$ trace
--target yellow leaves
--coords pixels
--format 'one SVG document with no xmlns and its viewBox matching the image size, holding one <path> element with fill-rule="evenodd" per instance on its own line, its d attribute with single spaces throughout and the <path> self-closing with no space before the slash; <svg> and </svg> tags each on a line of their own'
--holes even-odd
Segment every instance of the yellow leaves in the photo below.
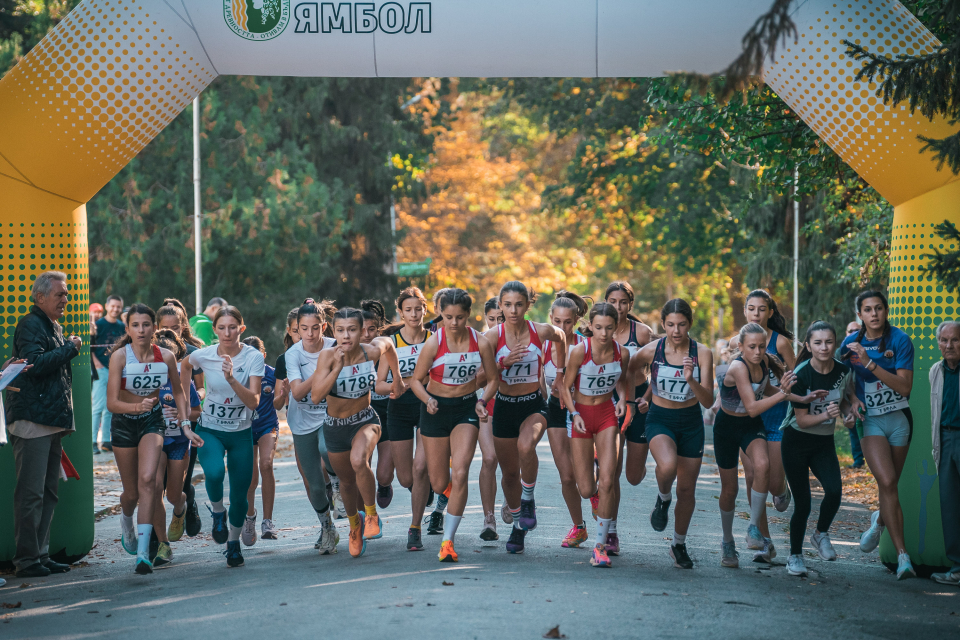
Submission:
<svg viewBox="0 0 960 640">
<path fill-rule="evenodd" d="M 579 95 L 581 91 L 580 87 L 573 87 L 571 91 L 572 95 Z"/>
<path fill-rule="evenodd" d="M 275 169 L 272 175 L 267 178 L 267 182 L 274 186 L 277 190 L 281 191 L 285 191 L 289 188 L 282 182 L 284 174 L 280 169 Z"/>
<path fill-rule="evenodd" d="M 246 135 L 247 131 L 240 120 L 236 120 L 235 123 L 234 128 L 242 135 Z"/>
</svg>

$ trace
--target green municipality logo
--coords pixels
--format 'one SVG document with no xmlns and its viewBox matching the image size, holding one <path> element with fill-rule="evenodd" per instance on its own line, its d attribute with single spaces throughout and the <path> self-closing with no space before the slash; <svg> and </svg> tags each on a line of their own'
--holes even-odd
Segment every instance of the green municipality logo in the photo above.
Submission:
<svg viewBox="0 0 960 640">
<path fill-rule="evenodd" d="M 284 31 L 290 19 L 290 0 L 223 0 L 225 21 L 232 31 L 239 36 L 249 40 L 258 41 L 269 40 L 274 38 Z"/>
</svg>

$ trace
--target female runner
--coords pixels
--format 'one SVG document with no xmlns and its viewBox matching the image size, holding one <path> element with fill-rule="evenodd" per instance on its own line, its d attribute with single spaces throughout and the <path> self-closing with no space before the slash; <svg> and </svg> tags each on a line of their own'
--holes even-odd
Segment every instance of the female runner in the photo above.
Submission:
<svg viewBox="0 0 960 640">
<path fill-rule="evenodd" d="M 387 508 L 392 501 L 393 493 L 394 466 L 388 430 L 386 426 L 388 422 L 388 413 L 389 395 L 382 395 L 373 390 L 371 398 L 371 405 L 377 413 L 381 426 L 380 439 L 377 444 L 377 505 L 383 509 Z M 379 335 L 386 322 L 386 311 L 382 303 L 376 300 L 363 300 L 360 306 L 364 316 L 363 331 L 363 342 L 368 344 Z"/>
<path fill-rule="evenodd" d="M 572 427 L 570 448 L 580 494 L 584 498 L 598 497 L 598 530 L 590 565 L 597 567 L 611 567 L 607 549 L 607 536 L 614 513 L 617 496 L 614 486 L 620 450 L 619 419 L 629 422 L 633 399 L 633 385 L 624 373 L 629 370 L 629 354 L 614 338 L 619 315 L 615 307 L 607 303 L 598 303 L 590 310 L 588 336 L 584 342 L 571 347 L 567 362 L 575 393 L 565 384 L 559 391 L 563 396 L 566 406 L 571 407 Z M 598 465 L 597 476 L 594 478 L 594 450 Z M 619 398 L 614 404 L 613 389 L 618 389 Z"/>
<path fill-rule="evenodd" d="M 881 292 L 865 291 L 856 297 L 856 309 L 861 322 L 860 331 L 844 339 L 841 348 L 841 359 L 848 360 L 856 375 L 856 399 L 853 409 L 863 415 L 863 435 L 861 442 L 865 459 L 879 486 L 880 510 L 873 514 L 870 528 L 861 536 L 860 546 L 862 551 L 869 552 L 876 549 L 885 526 L 898 553 L 897 580 L 916 576 L 904 544 L 903 517 L 898 494 L 898 484 L 905 462 L 911 440 L 913 419 L 908 400 L 912 389 L 914 348 L 908 334 L 889 324 L 887 299 Z"/>
<path fill-rule="evenodd" d="M 198 430 L 206 441 L 199 454 L 199 461 L 204 471 L 206 491 L 212 504 L 211 513 L 213 519 L 212 538 L 219 544 L 227 543 L 226 556 L 228 567 L 240 567 L 244 563 L 239 540 L 247 511 L 247 491 L 251 481 L 253 458 L 251 427 L 261 394 L 261 381 L 265 372 L 263 355 L 254 348 L 240 342 L 240 337 L 246 328 L 239 310 L 231 305 L 224 305 L 217 312 L 212 325 L 220 342 L 187 355 L 182 366 L 203 369 L 207 390 Z M 227 469 L 230 475 L 229 516 L 223 503 L 223 485 Z M 185 394 L 189 389 L 189 378 L 183 377 L 181 382 Z M 223 462 L 226 455 L 226 470 Z"/>
<path fill-rule="evenodd" d="M 121 499 L 121 543 L 127 552 L 137 556 L 135 570 L 140 574 L 152 573 L 149 550 L 155 512 L 156 478 L 162 451 L 165 427 L 158 393 L 168 379 L 172 381 L 178 421 L 185 436 L 198 447 L 204 443 L 190 428 L 188 404 L 181 385 L 174 354 L 153 344 L 157 318 L 151 307 L 138 303 L 130 307 L 126 320 L 126 334 L 116 345 L 110 355 L 107 406 L 113 417 L 113 447 L 123 487 Z M 144 506 L 136 510 L 138 523 L 135 533 L 132 516 L 139 502 Z"/>
<path fill-rule="evenodd" d="M 420 422 L 431 485 L 439 496 L 452 481 L 452 486 L 443 525 L 444 536 L 439 554 L 440 562 L 457 562 L 458 557 L 454 548 L 455 536 L 467 502 L 469 469 L 475 453 L 479 434 L 479 419 L 475 410 L 478 381 L 477 376 L 481 367 L 481 352 L 486 352 L 489 359 L 493 358 L 493 345 L 467 324 L 471 314 L 472 298 L 462 289 L 447 288 L 440 296 L 438 305 L 442 318 L 442 326 L 427 341 L 410 382 L 411 389 L 423 403 Z M 426 388 L 422 382 L 429 378 Z"/>
<path fill-rule="evenodd" d="M 177 420 L 178 411 L 174 399 L 172 382 L 168 379 L 162 388 L 159 395 L 165 427 L 163 445 L 156 481 L 158 489 L 155 494 L 154 528 L 159 544 L 152 566 L 161 566 L 172 561 L 170 542 L 180 540 L 184 532 L 184 524 L 187 502 L 184 481 L 192 447 L 190 441 L 184 434 Z M 173 353 L 178 362 L 178 374 L 181 360 L 187 355 L 185 344 L 173 330 L 161 329 L 155 333 L 154 341 L 156 345 Z M 192 429 L 201 412 L 201 401 L 192 380 L 190 390 L 190 420 Z M 168 500 L 173 508 L 173 515 L 168 529 L 163 501 L 164 489 Z"/>
<path fill-rule="evenodd" d="M 497 456 L 502 470 L 502 487 L 513 518 L 513 526 L 506 552 L 513 554 L 523 553 L 525 533 L 536 528 L 537 522 L 534 494 L 539 464 L 536 448 L 546 428 L 546 405 L 540 387 L 544 341 L 556 341 L 556 360 L 566 362 L 566 346 L 564 333 L 552 325 L 525 320 L 524 315 L 536 298 L 522 282 L 510 281 L 500 289 L 499 302 L 506 322 L 483 335 L 497 342 L 494 357 L 483 357 L 484 370 L 491 372 L 500 371 L 499 376 L 490 378 L 475 408 L 481 420 L 488 415 L 487 402 L 496 396 L 496 407 L 492 428 Z M 564 368 L 558 368 L 555 384 L 558 388 L 564 384 Z"/>
<path fill-rule="evenodd" d="M 263 479 L 261 498 L 263 506 L 263 519 L 261 529 L 263 539 L 276 540 L 278 531 L 272 520 L 276 489 L 273 461 L 279 430 L 279 420 L 274 406 L 276 382 L 275 368 L 265 364 L 265 372 L 261 382 L 261 394 L 254 421 L 251 426 L 254 451 L 254 462 L 252 470 L 252 479 L 247 493 L 248 507 L 241 538 L 244 545 L 251 546 L 257 541 L 255 498 L 259 477 Z M 244 339 L 243 343 L 256 349 L 266 358 L 266 352 L 262 340 L 254 335 Z"/>
<path fill-rule="evenodd" d="M 769 538 L 762 535 L 759 526 L 765 512 L 770 465 L 768 459 L 767 442 L 761 414 L 787 399 L 795 378 L 793 372 L 784 372 L 782 363 L 766 350 L 766 331 L 757 323 L 748 323 L 738 332 L 740 355 L 730 364 L 722 378 L 718 378 L 720 407 L 714 428 L 714 448 L 721 481 L 720 511 L 723 534 L 721 566 L 735 568 L 739 566 L 738 554 L 733 536 L 733 522 L 739 483 L 738 462 L 742 451 L 749 457 L 754 473 L 750 504 L 751 516 L 746 538 L 748 548 L 760 548 L 754 560 L 770 563 L 775 555 L 775 549 Z M 772 371 L 780 383 L 779 391 L 769 383 Z M 808 397 L 797 401 L 808 402 Z"/>
<path fill-rule="evenodd" d="M 388 431 L 397 478 L 402 486 L 411 491 L 412 522 L 408 530 L 407 549 L 411 551 L 423 550 L 421 525 L 430 489 L 425 452 L 421 448 L 422 440 L 418 441 L 414 455 L 414 439 L 419 425 L 422 402 L 413 392 L 407 392 L 388 401 Z M 400 371 L 407 379 L 413 374 L 425 342 L 432 334 L 422 326 L 428 303 L 418 287 L 408 287 L 401 292 L 396 301 L 396 306 L 402 321 L 386 328 L 382 333 L 393 341 L 400 364 Z M 396 387 L 387 361 L 379 362 L 377 378 L 377 393 L 387 395 Z"/>
<path fill-rule="evenodd" d="M 646 475 L 646 462 L 649 449 L 645 431 L 646 417 L 649 407 L 645 397 L 649 388 L 646 369 L 638 366 L 639 360 L 634 357 L 640 349 L 651 341 L 654 336 L 653 330 L 632 314 L 635 296 L 632 286 L 624 281 L 614 281 L 605 290 L 604 300 L 615 307 L 619 313 L 615 340 L 631 354 L 632 369 L 627 374 L 633 383 L 636 410 L 630 423 L 621 426 L 621 444 L 626 443 L 626 461 L 620 456 L 614 482 L 616 496 L 614 514 L 608 534 L 607 551 L 610 555 L 619 555 L 619 540 L 617 530 L 617 519 L 620 502 L 620 477 L 622 468 L 626 467 L 626 478 L 631 485 L 637 486 Z"/>
<path fill-rule="evenodd" d="M 321 555 L 335 554 L 339 536 L 334 525 L 322 470 L 323 463 L 332 473 L 323 431 L 327 416 L 327 404 L 325 398 L 315 402 L 310 394 L 318 376 L 318 361 L 322 352 L 334 348 L 336 340 L 324 336 L 329 303 L 325 301 L 318 303 L 308 297 L 299 309 L 296 320 L 300 339 L 285 352 L 286 373 L 289 383 L 289 403 L 287 418 L 294 441 L 295 452 L 306 488 L 308 498 L 321 524 L 321 531 L 315 547 Z M 339 485 L 334 491 L 334 498 L 339 497 Z"/>
<path fill-rule="evenodd" d="M 379 439 L 380 424 L 376 413 L 370 405 L 370 396 L 376 381 L 375 364 L 378 360 L 393 372 L 391 398 L 400 396 L 406 389 L 392 339 L 376 337 L 371 344 L 362 344 L 363 314 L 359 309 L 347 307 L 337 311 L 333 316 L 336 345 L 320 352 L 310 394 L 314 404 L 326 400 L 328 417 L 324 427 L 324 435 L 332 468 L 340 478 L 341 491 L 350 525 L 349 552 L 355 558 L 364 553 L 368 540 L 382 537 L 382 522 L 376 510 L 376 482 L 369 462 Z M 359 514 L 358 498 L 362 498 L 364 513 Z"/>
<path fill-rule="evenodd" d="M 807 573 L 802 554 L 803 540 L 811 507 L 810 472 L 816 477 L 824 492 L 816 529 L 809 539 L 822 560 L 832 561 L 838 558 L 829 538 L 829 528 L 840 507 L 842 495 L 842 480 L 834 440 L 834 433 L 837 417 L 849 414 L 853 377 L 851 369 L 834 358 L 837 342 L 836 331 L 829 323 L 817 321 L 807 330 L 802 349 L 797 359 L 795 394 L 822 392 L 810 403 L 791 402 L 783 427 L 782 452 L 784 466 L 794 498 L 794 512 L 790 522 L 790 554 L 786 568 L 790 575 L 801 576 Z"/>
<path fill-rule="evenodd" d="M 690 305 L 682 299 L 674 299 L 667 302 L 661 310 L 661 320 L 666 336 L 643 347 L 638 354 L 638 367 L 650 366 L 653 400 L 647 415 L 646 434 L 650 449 L 656 462 L 656 475 L 659 492 L 655 508 L 651 514 L 651 524 L 655 531 L 663 531 L 667 527 L 673 482 L 677 480 L 677 504 L 675 510 L 675 525 L 670 554 L 678 568 L 693 569 L 693 563 L 686 550 L 685 539 L 695 505 L 695 491 L 704 449 L 704 424 L 699 404 L 708 409 L 713 403 L 713 354 L 706 345 L 699 344 L 689 336 L 693 315 Z"/>
<path fill-rule="evenodd" d="M 495 541 L 499 539 L 496 528 L 495 505 L 497 494 L 497 470 L 498 466 L 492 430 L 493 399 L 487 405 L 488 417 L 480 420 L 479 443 L 481 451 L 481 466 L 479 474 L 479 487 L 482 507 L 484 515 L 484 521 L 480 536 L 482 541 Z M 492 297 L 485 302 L 484 309 L 485 332 L 493 329 L 504 321 L 497 297 Z M 512 524 L 513 520 L 505 500 L 501 508 L 501 518 L 505 524 Z M 486 372 L 481 368 L 478 378 L 478 398 L 482 397 L 483 389 L 487 381 Z"/>
<path fill-rule="evenodd" d="M 564 369 L 563 363 L 558 367 L 556 357 L 557 345 L 549 341 L 544 348 L 543 385 L 542 389 L 548 398 L 547 435 L 560 478 L 562 494 L 573 524 L 561 543 L 563 548 L 576 548 L 588 539 L 582 511 L 581 493 L 578 487 L 571 450 L 571 428 L 569 406 L 559 389 L 554 388 L 558 368 Z M 565 345 L 571 350 L 584 339 L 576 332 L 578 324 L 587 313 L 588 305 L 585 299 L 572 292 L 560 291 L 556 296 L 549 313 L 551 323 L 565 333 Z"/>
</svg>

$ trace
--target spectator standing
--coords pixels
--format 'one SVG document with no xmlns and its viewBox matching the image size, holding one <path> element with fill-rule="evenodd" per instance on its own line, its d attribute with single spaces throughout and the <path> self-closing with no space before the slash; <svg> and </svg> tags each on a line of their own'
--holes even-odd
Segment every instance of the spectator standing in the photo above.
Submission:
<svg viewBox="0 0 960 640">
<path fill-rule="evenodd" d="M 217 344 L 218 340 L 213 328 L 213 319 L 220 308 L 228 304 L 225 299 L 218 297 L 214 297 L 209 300 L 203 313 L 190 318 L 189 323 L 194 336 L 203 341 L 206 346 Z"/>
<path fill-rule="evenodd" d="M 21 374 L 17 381 L 19 392 L 8 394 L 6 418 L 14 455 L 16 480 L 14 492 L 14 531 L 16 548 L 14 559 L 17 577 L 39 577 L 69 571 L 70 566 L 52 561 L 49 557 L 50 526 L 56 505 L 62 453 L 61 437 L 75 430 L 71 391 L 72 377 L 70 361 L 79 354 L 81 339 L 73 334 L 67 340 L 58 321 L 63 315 L 69 297 L 65 273 L 50 270 L 38 276 L 32 286 L 31 297 L 34 303 L 29 313 L 19 319 L 14 335 L 13 357 L 25 359 L 32 367 Z"/>
<path fill-rule="evenodd" d="M 116 295 L 109 295 L 104 308 L 104 316 L 95 322 L 96 345 L 108 345 L 91 348 L 91 355 L 96 375 L 92 381 L 92 438 L 94 454 L 100 453 L 99 438 L 103 450 L 112 451 L 111 426 L 112 415 L 108 410 L 106 404 L 110 347 L 125 334 L 125 326 L 120 318 L 123 307 L 123 299 Z"/>
<path fill-rule="evenodd" d="M 946 554 L 953 567 L 945 573 L 934 573 L 930 577 L 939 583 L 960 586 L 960 322 L 948 321 L 940 324 L 935 332 L 942 359 L 931 367 L 929 374 L 930 388 L 933 455 L 939 477 L 940 502 L 943 534 Z"/>
<path fill-rule="evenodd" d="M 862 468 L 865 464 L 859 436 L 855 427 L 848 426 L 848 430 L 851 444 L 851 450 L 853 461 L 851 468 Z M 857 333 L 860 329 L 859 322 L 855 320 L 848 323 L 845 332 L 846 336 Z"/>
</svg>

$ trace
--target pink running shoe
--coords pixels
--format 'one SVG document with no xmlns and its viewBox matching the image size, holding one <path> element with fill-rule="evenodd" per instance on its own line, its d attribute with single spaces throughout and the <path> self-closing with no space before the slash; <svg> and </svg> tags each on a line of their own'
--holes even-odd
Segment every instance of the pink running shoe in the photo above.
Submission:
<svg viewBox="0 0 960 640">
<path fill-rule="evenodd" d="M 595 567 L 608 568 L 612 566 L 611 562 L 603 545 L 598 544 L 594 547 L 590 561 L 591 565 Z"/>
<path fill-rule="evenodd" d="M 564 548 L 580 548 L 578 547 L 589 538 L 585 528 L 581 528 L 576 526 L 573 526 L 566 535 L 561 545 Z"/>
<path fill-rule="evenodd" d="M 606 540 L 606 551 L 608 555 L 613 556 L 619 556 L 619 539 L 617 533 L 608 533 Z"/>
<path fill-rule="evenodd" d="M 599 495 L 598 491 L 589 498 L 591 505 L 593 519 L 597 520 L 598 511 L 599 505 Z"/>
</svg>

